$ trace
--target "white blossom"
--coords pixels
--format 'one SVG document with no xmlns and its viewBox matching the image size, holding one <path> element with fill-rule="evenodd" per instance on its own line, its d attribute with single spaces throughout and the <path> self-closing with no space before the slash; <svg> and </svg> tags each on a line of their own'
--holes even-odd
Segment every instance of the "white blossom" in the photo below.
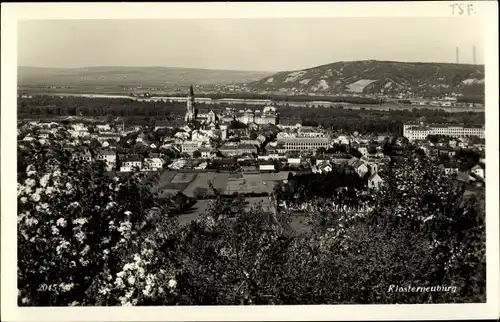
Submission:
<svg viewBox="0 0 500 322">
<path fill-rule="evenodd" d="M 71 207 L 75 207 L 75 208 L 79 206 L 79 203 L 76 201 L 72 202 L 69 206 Z"/>
<path fill-rule="evenodd" d="M 38 220 L 35 218 L 28 218 L 30 217 L 26 218 L 25 223 L 28 227 L 30 227 L 38 224 Z"/>
<path fill-rule="evenodd" d="M 42 187 L 46 187 L 47 184 L 50 178 L 50 173 L 48 173 L 44 175 L 40 180 L 40 184 Z"/>
<path fill-rule="evenodd" d="M 62 218 L 60 218 L 56 221 L 56 225 L 64 228 L 65 226 L 66 228 L 67 223 L 66 219 Z"/>
<path fill-rule="evenodd" d="M 27 178 L 25 182 L 24 180 L 24 184 L 28 187 L 31 187 L 35 185 L 35 179 L 29 178 L 28 179 Z"/>
<path fill-rule="evenodd" d="M 84 232 L 80 231 L 79 232 L 75 234 L 75 236 L 80 243 L 82 243 L 86 237 L 86 234 Z"/>
<path fill-rule="evenodd" d="M 45 192 L 47 195 L 51 195 L 55 190 L 55 188 L 51 186 L 50 186 L 46 188 Z"/>
<path fill-rule="evenodd" d="M 73 222 L 79 225 L 83 225 L 87 223 L 88 222 L 87 218 L 78 218 L 74 220 L 73 221 Z"/>
<path fill-rule="evenodd" d="M 84 249 L 81 251 L 81 255 L 83 256 L 87 254 L 88 253 L 90 249 L 89 245 L 85 245 Z"/>
<path fill-rule="evenodd" d="M 57 255 L 61 255 L 63 251 L 67 249 L 70 244 L 68 241 L 61 241 L 59 245 L 56 248 L 56 252 L 59 254 Z"/>
<path fill-rule="evenodd" d="M 114 284 L 115 284 L 117 288 L 122 289 L 126 286 L 124 284 L 122 278 L 118 277 L 115 281 Z"/>
<path fill-rule="evenodd" d="M 41 197 L 40 194 L 35 193 L 31 195 L 31 199 L 36 202 L 40 201 Z"/>
<path fill-rule="evenodd" d="M 59 233 L 59 229 L 55 226 L 51 226 L 51 230 L 53 235 L 58 235 Z"/>
<path fill-rule="evenodd" d="M 168 283 L 168 286 L 171 288 L 175 288 L 177 284 L 177 281 L 174 279 L 170 279 Z"/>
</svg>

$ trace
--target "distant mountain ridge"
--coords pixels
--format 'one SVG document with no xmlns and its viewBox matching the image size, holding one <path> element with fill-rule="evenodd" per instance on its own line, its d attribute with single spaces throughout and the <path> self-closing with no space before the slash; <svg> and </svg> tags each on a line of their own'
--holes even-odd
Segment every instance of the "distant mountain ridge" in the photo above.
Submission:
<svg viewBox="0 0 500 322">
<path fill-rule="evenodd" d="M 301 94 L 314 93 L 324 95 L 346 94 L 371 95 L 433 96 L 438 95 L 460 94 L 471 95 L 484 95 L 484 65 L 475 65 L 440 63 L 420 63 L 385 61 L 366 60 L 363 61 L 337 62 L 301 70 L 281 72 L 267 76 L 258 81 L 250 83 L 248 87 L 253 91 L 289 94 Z"/>
<path fill-rule="evenodd" d="M 250 82 L 258 80 L 273 73 L 274 72 L 220 70 L 189 68 L 167 67 L 132 67 L 112 66 L 92 67 L 70 68 L 53 68 L 22 66 L 18 66 L 18 85 L 23 86 L 41 86 L 45 85 L 60 86 L 126 86 L 139 85 L 151 87 L 161 87 L 167 85 L 184 86 L 192 84 L 225 84 Z"/>
</svg>

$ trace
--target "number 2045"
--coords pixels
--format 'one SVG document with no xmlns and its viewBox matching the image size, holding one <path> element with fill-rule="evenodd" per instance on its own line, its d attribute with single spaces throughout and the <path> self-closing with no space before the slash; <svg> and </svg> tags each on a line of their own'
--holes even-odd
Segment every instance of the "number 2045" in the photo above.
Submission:
<svg viewBox="0 0 500 322">
<path fill-rule="evenodd" d="M 49 284 L 51 285 L 46 284 L 42 284 L 38 287 L 37 291 L 42 292 L 51 291 L 55 291 L 57 286 L 56 284 Z"/>
</svg>

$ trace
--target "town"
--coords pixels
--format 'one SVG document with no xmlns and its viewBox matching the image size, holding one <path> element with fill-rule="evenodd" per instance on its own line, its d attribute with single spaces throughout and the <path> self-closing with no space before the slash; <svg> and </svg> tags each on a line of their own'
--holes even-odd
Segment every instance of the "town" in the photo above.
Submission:
<svg viewBox="0 0 500 322">
<path fill-rule="evenodd" d="M 210 185 L 225 196 L 271 196 L 276 183 L 287 179 L 288 174 L 327 173 L 335 168 L 356 173 L 369 189 L 375 189 L 385 181 L 382 175 L 393 155 L 388 145 L 427 157 L 437 163 L 444 173 L 468 184 L 484 187 L 485 175 L 485 151 L 484 126 L 466 127 L 455 124 L 427 124 L 416 122 L 404 124 L 401 136 L 365 135 L 357 133 L 340 133 L 320 127 L 279 124 L 279 114 L 273 106 L 265 106 L 261 109 L 236 110 L 230 107 L 218 114 L 211 110 L 207 113 L 199 113 L 195 103 L 194 87 L 190 87 L 186 102 L 185 124 L 177 128 L 160 121 L 152 126 L 135 126 L 126 128 L 118 122 L 107 122 L 66 120 L 62 122 L 46 121 L 18 122 L 18 142 L 21 153 L 24 145 L 36 141 L 42 144 L 49 144 L 50 140 L 63 140 L 65 150 L 70 151 L 75 159 L 87 161 L 98 160 L 105 162 L 106 171 L 120 173 L 140 172 L 159 173 L 160 179 L 154 190 L 163 197 L 173 196 L 179 193 L 195 199 L 209 199 L 211 194 Z"/>
</svg>

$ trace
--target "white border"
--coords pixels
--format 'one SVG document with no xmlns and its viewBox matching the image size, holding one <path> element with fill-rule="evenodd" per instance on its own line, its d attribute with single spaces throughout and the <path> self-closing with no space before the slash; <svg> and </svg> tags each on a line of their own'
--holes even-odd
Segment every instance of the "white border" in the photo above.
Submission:
<svg viewBox="0 0 500 322">
<path fill-rule="evenodd" d="M 459 319 L 499 318 L 499 255 L 498 159 L 498 8 L 495 1 L 464 2 L 473 4 L 477 15 L 482 18 L 487 41 L 485 45 L 486 81 L 487 181 L 486 185 L 487 235 L 487 304 L 413 305 L 349 305 L 234 307 L 186 307 L 124 308 L 17 308 L 16 284 L 16 250 L 13 246 L 16 242 L 16 172 L 12 170 L 16 165 L 16 123 L 17 21 L 21 19 L 98 19 L 233 18 L 337 17 L 448 17 L 453 15 L 450 6 L 453 2 L 431 2 L 353 3 L 145 3 L 111 3 L 2 4 L 1 17 L 1 73 L 2 77 L 1 98 L 2 115 L 1 122 L 1 186 L 2 190 L 1 209 L 1 257 L 1 299 L 2 319 L 8 321 L 63 321 L 84 319 L 89 321 L 174 320 L 180 321 L 195 320 L 201 321 L 212 320 L 224 321 L 233 320 L 341 320 L 364 319 L 368 320 L 423 319 Z M 456 19 L 468 19 L 462 15 Z"/>
</svg>

